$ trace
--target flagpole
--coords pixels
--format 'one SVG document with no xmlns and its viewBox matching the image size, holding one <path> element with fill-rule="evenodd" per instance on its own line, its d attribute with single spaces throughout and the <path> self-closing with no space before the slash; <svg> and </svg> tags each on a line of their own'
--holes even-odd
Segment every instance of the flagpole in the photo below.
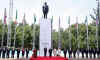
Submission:
<svg viewBox="0 0 100 60">
<path fill-rule="evenodd" d="M 9 19 L 8 28 L 8 32 L 7 43 L 7 47 L 10 47 L 11 45 L 11 20 L 13 20 L 13 0 L 8 0 L 10 1 L 9 8 Z"/>
<path fill-rule="evenodd" d="M 61 48 L 61 36 L 60 25 L 60 15 L 59 17 L 59 33 L 58 31 L 59 37 L 58 44 L 58 48 Z"/>
<path fill-rule="evenodd" d="M 15 24 L 15 29 L 14 40 L 14 46 L 15 48 L 16 36 L 16 26 Z"/>
<path fill-rule="evenodd" d="M 34 19 L 33 30 L 33 50 L 35 47 L 35 38 L 36 40 L 35 35 L 35 27 L 36 29 L 35 25 L 36 21 L 36 17 L 34 13 Z"/>
<path fill-rule="evenodd" d="M 53 17 L 52 15 L 51 24 L 51 48 L 53 48 L 53 40 L 52 36 L 53 30 L 52 31 L 53 27 Z"/>
<path fill-rule="evenodd" d="M 2 32 L 3 30 L 2 35 L 2 40 L 1 47 L 3 47 L 4 37 L 5 25 L 4 23 L 3 25 L 3 29 Z"/>
<path fill-rule="evenodd" d="M 69 48 L 73 48 L 71 46 L 71 37 L 70 26 L 70 15 L 69 17 L 69 23 L 68 21 L 69 25 Z"/>
<path fill-rule="evenodd" d="M 98 28 L 99 16 L 99 0 L 96 1 L 98 2 L 97 9 L 97 13 L 98 11 L 96 18 L 96 38 L 97 44 L 96 42 L 97 45 L 96 46 L 98 50 Z"/>
<path fill-rule="evenodd" d="M 76 21 L 77 27 L 77 36 L 78 46 L 78 50 L 80 47 L 80 40 L 78 40 L 78 32 L 79 34 L 78 29 L 78 17 L 76 17 Z"/>
<path fill-rule="evenodd" d="M 4 13 L 4 18 L 2 30 L 2 40 L 1 47 L 3 47 L 4 39 L 4 34 L 5 30 L 6 18 L 7 18 L 6 13 L 6 7 Z"/>
<path fill-rule="evenodd" d="M 97 46 L 97 50 L 98 48 L 98 24 L 96 24 L 96 34 Z"/>
<path fill-rule="evenodd" d="M 15 29 L 14 40 L 14 46 L 15 48 L 16 40 L 16 34 L 17 22 L 17 14 L 18 16 L 17 11 L 16 9 L 16 16 L 14 24 L 15 22 Z"/>
<path fill-rule="evenodd" d="M 25 19 L 25 15 L 24 13 L 23 22 L 23 32 L 22 43 L 22 48 L 24 48 L 24 31 Z"/>
<path fill-rule="evenodd" d="M 22 48 L 24 48 L 24 23 L 23 25 L 23 33 L 22 44 Z"/>
<path fill-rule="evenodd" d="M 33 50 L 35 47 L 35 23 L 34 21 L 33 28 Z"/>
<path fill-rule="evenodd" d="M 87 44 L 87 49 L 89 49 L 89 45 L 88 36 L 88 20 L 86 15 L 86 19 L 87 23 L 86 21 L 86 26 L 87 30 L 86 28 L 87 34 L 87 42 L 86 40 Z"/>
</svg>

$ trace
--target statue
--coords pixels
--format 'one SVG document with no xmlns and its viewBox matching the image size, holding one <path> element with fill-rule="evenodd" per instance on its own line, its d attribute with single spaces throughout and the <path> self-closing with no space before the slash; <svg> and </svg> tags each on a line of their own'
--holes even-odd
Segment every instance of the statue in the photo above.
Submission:
<svg viewBox="0 0 100 60">
<path fill-rule="evenodd" d="M 44 18 L 48 19 L 47 18 L 47 16 L 49 9 L 49 8 L 47 4 L 47 2 L 45 2 L 42 8 L 43 8 L 43 14 Z"/>
</svg>

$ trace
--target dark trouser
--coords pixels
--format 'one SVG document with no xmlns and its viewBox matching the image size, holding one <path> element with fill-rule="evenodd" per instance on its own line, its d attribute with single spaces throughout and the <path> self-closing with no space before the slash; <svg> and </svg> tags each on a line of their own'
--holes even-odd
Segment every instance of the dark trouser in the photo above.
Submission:
<svg viewBox="0 0 100 60">
<path fill-rule="evenodd" d="M 46 56 L 46 52 L 44 52 L 44 56 Z"/>
<path fill-rule="evenodd" d="M 24 54 L 22 54 L 22 57 L 24 57 Z"/>
<path fill-rule="evenodd" d="M 72 54 L 74 55 L 74 59 L 76 56 L 75 54 L 77 53 Z"/>
<path fill-rule="evenodd" d="M 5 58 L 5 54 L 2 54 L 2 58 Z"/>
<path fill-rule="evenodd" d="M 48 19 L 47 18 L 47 14 L 45 13 L 44 13 L 44 18 Z"/>
<path fill-rule="evenodd" d="M 86 53 L 86 58 L 88 58 L 88 53 Z"/>
<path fill-rule="evenodd" d="M 64 54 L 65 59 L 66 58 L 66 54 Z"/>
<path fill-rule="evenodd" d="M 19 54 L 17 54 L 17 58 L 19 58 Z"/>
<path fill-rule="evenodd" d="M 94 54 L 94 59 L 96 57 L 94 52 L 93 56 Z"/>
<path fill-rule="evenodd" d="M 82 53 L 82 58 L 84 58 L 84 53 Z"/>
<path fill-rule="evenodd" d="M 0 59 L 1 57 L 1 52 L 0 54 Z"/>
<path fill-rule="evenodd" d="M 14 58 L 14 54 L 13 53 L 11 57 Z"/>
<path fill-rule="evenodd" d="M 69 52 L 69 58 L 71 58 L 71 54 Z"/>
<path fill-rule="evenodd" d="M 26 53 L 26 58 L 28 58 L 28 53 Z"/>
<path fill-rule="evenodd" d="M 52 53 L 50 53 L 49 55 L 51 58 L 52 54 Z"/>
<path fill-rule="evenodd" d="M 9 54 L 7 54 L 7 58 L 9 58 Z"/>
<path fill-rule="evenodd" d="M 90 58 L 92 58 L 92 53 L 90 53 Z"/>
</svg>

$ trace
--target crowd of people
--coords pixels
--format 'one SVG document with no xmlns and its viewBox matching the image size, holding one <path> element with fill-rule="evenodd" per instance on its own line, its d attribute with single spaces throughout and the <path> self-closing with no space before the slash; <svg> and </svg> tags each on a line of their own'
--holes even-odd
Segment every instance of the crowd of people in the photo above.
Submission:
<svg viewBox="0 0 100 60">
<path fill-rule="evenodd" d="M 28 48 L 23 49 L 25 48 L 22 49 L 18 48 L 14 49 L 16 48 L 9 48 L 3 47 L 5 48 L 0 48 L 0 58 L 15 58 L 15 52 L 17 52 L 17 59 L 18 57 L 19 59 L 20 53 L 22 53 L 22 56 L 23 58 L 26 52 L 26 58 L 28 58 L 29 50 Z"/>
</svg>

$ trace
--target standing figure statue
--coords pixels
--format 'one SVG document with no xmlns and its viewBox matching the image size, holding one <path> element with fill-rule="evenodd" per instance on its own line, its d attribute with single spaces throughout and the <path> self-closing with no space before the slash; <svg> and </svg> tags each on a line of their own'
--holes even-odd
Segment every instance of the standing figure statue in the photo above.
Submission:
<svg viewBox="0 0 100 60">
<path fill-rule="evenodd" d="M 47 18 L 47 16 L 49 9 L 49 8 L 47 4 L 47 2 L 45 2 L 42 8 L 43 10 L 43 14 L 44 18 L 48 19 Z"/>
</svg>

